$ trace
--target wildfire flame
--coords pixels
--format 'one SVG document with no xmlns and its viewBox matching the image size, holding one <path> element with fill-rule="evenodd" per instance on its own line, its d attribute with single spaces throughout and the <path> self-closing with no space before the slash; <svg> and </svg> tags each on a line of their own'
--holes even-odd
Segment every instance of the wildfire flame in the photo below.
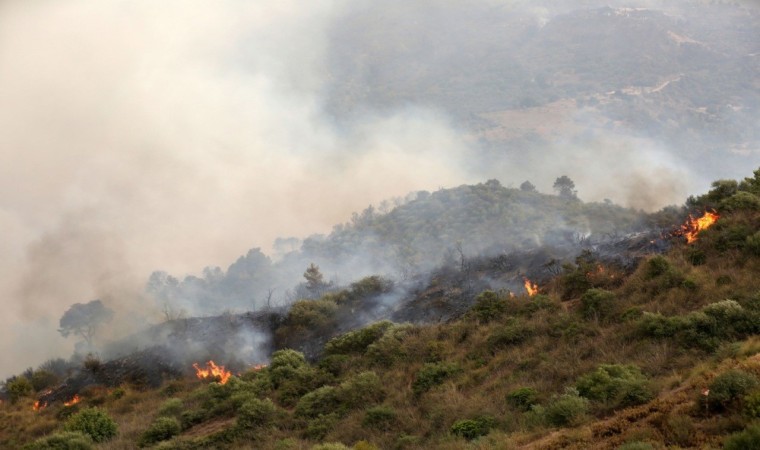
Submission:
<svg viewBox="0 0 760 450">
<path fill-rule="evenodd" d="M 537 284 L 533 283 L 528 279 L 524 277 L 524 286 L 529 296 L 533 296 L 537 294 L 539 289 Z"/>
<path fill-rule="evenodd" d="M 199 367 L 198 363 L 194 363 L 193 366 L 196 371 L 196 376 L 200 379 L 218 379 L 221 384 L 225 384 L 231 376 L 231 372 L 227 371 L 224 366 L 218 366 L 212 361 L 207 361 L 205 369 Z"/>
<path fill-rule="evenodd" d="M 42 402 L 38 400 L 39 401 L 35 401 L 33 408 L 34 411 L 38 411 L 45 408 L 47 405 L 47 403 L 46 402 Z"/>
<path fill-rule="evenodd" d="M 688 244 L 695 242 L 699 233 L 713 225 L 719 217 L 717 213 L 706 211 L 703 216 L 696 218 L 690 216 L 686 223 L 681 226 L 681 228 L 677 234 L 682 235 L 686 238 Z"/>
<path fill-rule="evenodd" d="M 64 406 L 72 406 L 80 402 L 82 400 L 81 399 L 76 393 L 73 398 L 70 400 L 66 402 L 64 402 Z"/>
</svg>

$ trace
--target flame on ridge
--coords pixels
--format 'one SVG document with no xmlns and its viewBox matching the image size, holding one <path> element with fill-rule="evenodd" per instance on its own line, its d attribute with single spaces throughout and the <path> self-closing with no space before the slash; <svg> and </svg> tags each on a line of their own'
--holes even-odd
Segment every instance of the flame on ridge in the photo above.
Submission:
<svg viewBox="0 0 760 450">
<path fill-rule="evenodd" d="M 70 400 L 66 402 L 64 402 L 64 406 L 72 406 L 80 402 L 81 400 L 81 398 L 77 395 L 79 394 L 75 394 L 73 398 Z"/>
<path fill-rule="evenodd" d="M 718 213 L 706 211 L 701 217 L 695 218 L 690 215 L 687 221 L 682 225 L 680 229 L 676 234 L 679 235 L 683 235 L 686 239 L 688 244 L 695 242 L 699 233 L 713 225 L 719 217 Z"/>
<path fill-rule="evenodd" d="M 525 278 L 524 279 L 524 286 L 529 296 L 533 296 L 537 294 L 539 290 L 538 284 L 532 283 L 529 279 Z"/>
<path fill-rule="evenodd" d="M 231 372 L 226 370 L 224 366 L 218 366 L 211 360 L 206 363 L 206 369 L 199 367 L 198 363 L 194 363 L 193 366 L 196 371 L 196 376 L 200 379 L 218 379 L 221 384 L 225 384 L 231 376 Z"/>
<path fill-rule="evenodd" d="M 33 405 L 33 409 L 34 411 L 38 411 L 45 408 L 47 405 L 47 403 L 46 402 L 42 402 L 38 400 L 39 401 L 35 401 Z"/>
</svg>

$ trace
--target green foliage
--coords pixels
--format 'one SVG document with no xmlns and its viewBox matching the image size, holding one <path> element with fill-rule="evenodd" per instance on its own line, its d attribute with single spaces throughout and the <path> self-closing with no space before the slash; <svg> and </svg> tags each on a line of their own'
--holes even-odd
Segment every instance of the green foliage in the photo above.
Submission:
<svg viewBox="0 0 760 450">
<path fill-rule="evenodd" d="M 634 441 L 623 444 L 616 450 L 654 450 L 654 447 L 650 444 L 645 442 L 639 441 Z"/>
<path fill-rule="evenodd" d="M 756 390 L 757 391 L 752 392 L 746 396 L 743 401 L 743 406 L 742 411 L 745 417 L 751 419 L 755 419 L 760 418 L 760 391 Z"/>
<path fill-rule="evenodd" d="M 642 374 L 639 368 L 633 365 L 602 364 L 594 371 L 579 378 L 576 384 L 579 393 L 584 397 L 602 404 L 609 408 L 625 407 L 644 403 L 653 398 L 653 394 L 649 386 L 647 378 Z"/>
<path fill-rule="evenodd" d="M 366 358 L 371 364 L 385 367 L 390 366 L 399 361 L 405 359 L 407 354 L 402 344 L 405 337 L 414 327 L 408 324 L 402 325 L 395 325 L 388 329 L 383 336 L 367 347 Z"/>
<path fill-rule="evenodd" d="M 418 396 L 431 389 L 431 388 L 440 384 L 447 378 L 460 371 L 459 368 L 453 364 L 445 363 L 426 363 L 418 372 L 412 384 L 412 389 L 415 395 Z"/>
<path fill-rule="evenodd" d="M 481 418 L 460 420 L 456 422 L 451 426 L 450 430 L 452 434 L 471 440 L 481 436 L 487 435 L 493 425 L 493 419 L 488 417 L 483 417 Z"/>
<path fill-rule="evenodd" d="M 564 394 L 557 396 L 553 396 L 549 403 L 544 407 L 544 416 L 547 423 L 553 426 L 570 426 L 579 424 L 585 417 L 588 412 L 589 406 L 589 400 L 580 396 L 578 391 L 574 388 L 567 388 Z"/>
<path fill-rule="evenodd" d="M 332 413 L 338 410 L 341 406 L 341 402 L 338 393 L 338 389 L 332 386 L 323 386 L 315 390 L 304 395 L 298 402 L 295 409 L 295 413 L 297 416 L 314 418 L 320 415 L 324 415 Z"/>
<path fill-rule="evenodd" d="M 338 414 L 332 413 L 324 415 L 321 414 L 309 420 L 306 430 L 304 432 L 304 437 L 314 440 L 319 441 L 323 440 L 328 433 L 334 428 L 340 418 Z"/>
<path fill-rule="evenodd" d="M 351 331 L 328 341 L 324 349 L 325 355 L 347 354 L 356 353 L 362 353 L 366 350 L 368 346 L 377 341 L 393 324 L 388 321 L 381 321 L 357 330 Z"/>
<path fill-rule="evenodd" d="M 760 210 L 760 197 L 754 194 L 747 192 L 739 192 L 723 200 L 720 204 L 720 209 L 727 211 L 735 211 L 744 210 L 755 211 Z"/>
<path fill-rule="evenodd" d="M 325 443 L 321 444 L 318 444 L 312 447 L 311 450 L 350 450 L 350 448 L 345 445 L 341 443 Z"/>
<path fill-rule="evenodd" d="M 362 424 L 364 427 L 382 430 L 387 430 L 395 424 L 397 420 L 397 413 L 392 407 L 379 405 L 366 409 Z"/>
<path fill-rule="evenodd" d="M 177 419 L 170 417 L 158 417 L 144 433 L 140 436 L 140 447 L 145 447 L 161 441 L 167 440 L 179 434 L 181 431 L 180 423 Z"/>
<path fill-rule="evenodd" d="M 581 312 L 584 318 L 589 319 L 608 319 L 616 309 L 615 295 L 611 292 L 603 289 L 591 289 L 586 291 L 581 298 Z"/>
<path fill-rule="evenodd" d="M 719 411 L 727 409 L 733 406 L 748 393 L 753 389 L 758 386 L 758 380 L 754 375 L 740 370 L 730 370 L 719 375 L 709 384 L 708 407 L 714 411 Z"/>
<path fill-rule="evenodd" d="M 499 318 L 503 316 L 507 310 L 507 306 L 506 301 L 493 291 L 488 290 L 483 292 L 476 297 L 475 302 L 470 311 L 475 318 L 481 322 L 485 323 Z"/>
<path fill-rule="evenodd" d="M 760 450 L 760 425 L 756 424 L 748 427 L 743 431 L 733 434 L 724 442 L 723 449 L 726 450 Z"/>
<path fill-rule="evenodd" d="M 25 377 L 21 376 L 6 382 L 5 389 L 10 399 L 11 403 L 16 403 L 20 398 L 28 396 L 32 394 L 34 389 L 32 383 Z"/>
<path fill-rule="evenodd" d="M 760 256 L 760 231 L 759 231 L 749 236 L 747 236 L 746 241 L 745 247 L 747 251 L 751 254 L 755 256 Z"/>
<path fill-rule="evenodd" d="M 338 391 L 338 396 L 343 407 L 352 409 L 381 401 L 385 396 L 381 381 L 375 372 L 369 371 L 364 372 L 352 377 L 340 384 Z"/>
<path fill-rule="evenodd" d="M 264 427 L 272 424 L 277 415 L 277 408 L 269 398 L 263 400 L 252 398 L 241 405 L 237 412 L 237 423 L 239 427 L 248 428 Z"/>
<path fill-rule="evenodd" d="M 486 345 L 490 352 L 494 353 L 501 349 L 524 342 L 531 334 L 531 330 L 526 326 L 516 320 L 512 320 L 509 324 L 498 328 L 488 337 Z"/>
<path fill-rule="evenodd" d="M 60 432 L 39 439 L 23 447 L 24 450 L 93 450 L 93 441 L 89 436 L 80 432 Z"/>
<path fill-rule="evenodd" d="M 115 421 L 103 411 L 97 408 L 94 407 L 90 408 L 86 408 L 69 418 L 63 427 L 67 431 L 81 432 L 89 436 L 93 441 L 98 443 L 107 441 L 114 437 L 117 432 L 117 425 Z"/>
<path fill-rule="evenodd" d="M 507 396 L 507 400 L 508 404 L 517 409 L 523 411 L 528 411 L 533 405 L 538 403 L 538 393 L 534 388 L 528 387 L 522 387 L 510 392 Z"/>
<path fill-rule="evenodd" d="M 323 329 L 332 324 L 333 319 L 337 312 L 338 307 L 334 301 L 323 299 L 318 300 L 301 300 L 294 303 L 289 310 L 285 320 L 286 326 L 294 328 L 299 327 L 309 329 Z"/>
<path fill-rule="evenodd" d="M 32 373 L 30 381 L 34 389 L 34 391 L 39 392 L 54 386 L 61 380 L 55 373 L 42 369 L 38 369 Z"/>
<path fill-rule="evenodd" d="M 170 398 L 163 403 L 159 409 L 158 416 L 176 416 L 180 415 L 183 409 L 183 404 L 181 399 L 177 398 Z"/>
</svg>

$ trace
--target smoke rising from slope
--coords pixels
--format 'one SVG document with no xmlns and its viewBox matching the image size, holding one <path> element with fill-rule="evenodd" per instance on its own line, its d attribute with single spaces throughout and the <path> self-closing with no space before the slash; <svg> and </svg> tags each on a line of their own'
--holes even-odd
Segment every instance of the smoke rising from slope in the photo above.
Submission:
<svg viewBox="0 0 760 450">
<path fill-rule="evenodd" d="M 610 199 L 639 208 L 652 209 L 681 200 L 696 187 L 690 173 L 656 139 L 602 131 L 584 116 L 576 120 L 596 131 L 587 142 L 571 136 L 554 139 L 539 152 L 503 151 L 502 159 L 482 161 L 459 118 L 453 119 L 433 102 L 403 101 L 386 108 L 362 105 L 345 118 L 326 114 L 334 86 L 349 62 L 331 58 L 337 44 L 359 49 L 357 60 L 388 57 L 385 71 L 424 76 L 429 61 L 465 67 L 452 57 L 478 53 L 452 45 L 440 53 L 437 39 L 424 39 L 422 45 L 402 35 L 372 35 L 370 50 L 350 39 L 335 43 L 335 26 L 373 3 L 317 0 L 306 3 L 291 1 L 70 0 L 66 2 L 10 0 L 0 4 L 0 228 L 4 232 L 0 242 L 0 293 L 6 300 L 7 312 L 0 321 L 0 377 L 51 356 L 67 355 L 72 345 L 56 333 L 58 318 L 72 303 L 101 298 L 125 317 L 145 310 L 142 289 L 149 273 L 156 268 L 180 275 L 212 264 L 225 267 L 252 246 L 267 248 L 275 238 L 325 232 L 369 204 L 410 192 L 496 178 L 508 185 L 529 178 L 547 193 L 557 175 L 571 175 L 583 200 Z M 459 22 L 458 12 L 475 10 L 470 3 L 417 1 L 384 3 L 390 23 L 407 14 L 399 32 L 437 36 L 473 31 Z M 540 26 L 579 2 L 484 0 L 484 4 L 531 15 Z M 345 89 L 359 98 L 376 83 L 395 99 L 398 86 L 369 69 L 363 82 Z M 410 47 L 421 51 L 404 54 L 415 64 L 394 59 Z M 425 22 L 429 8 L 440 10 L 447 10 Z M 468 95 L 444 85 L 439 92 Z M 133 322 L 120 320 L 110 326 L 132 327 Z M 509 61 L 508 53 L 492 56 Z M 494 36 L 480 36 L 475 45 Z"/>
<path fill-rule="evenodd" d="M 136 309 L 149 271 L 160 268 L 183 273 L 211 264 L 226 264 L 251 245 L 268 246 L 275 237 L 323 232 L 371 202 L 425 188 L 468 181 L 457 162 L 466 147 L 444 118 L 429 111 L 408 108 L 396 115 L 367 117 L 359 128 L 339 129 L 321 114 L 319 92 L 327 76 L 323 61 L 326 27 L 339 5 L 336 1 L 300 2 L 102 1 L 81 0 L 65 2 L 4 2 L 0 9 L 0 148 L 0 226 L 3 230 L 2 289 L 9 311 L 2 320 L 0 374 L 5 375 L 50 356 L 66 355 L 71 345 L 55 333 L 58 319 L 69 305 L 98 297 L 125 310 Z"/>
</svg>

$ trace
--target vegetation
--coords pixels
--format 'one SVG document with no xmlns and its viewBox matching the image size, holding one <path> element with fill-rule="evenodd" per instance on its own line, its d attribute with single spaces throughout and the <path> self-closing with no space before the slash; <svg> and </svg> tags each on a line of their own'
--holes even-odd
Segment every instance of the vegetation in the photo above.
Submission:
<svg viewBox="0 0 760 450">
<path fill-rule="evenodd" d="M 541 294 L 531 296 L 492 290 L 474 291 L 457 317 L 441 323 L 403 324 L 381 321 L 353 329 L 337 330 L 336 326 L 349 322 L 358 308 L 393 292 L 398 287 L 382 277 L 366 277 L 343 289 L 323 293 L 320 297 L 296 302 L 275 327 L 280 348 L 271 355 L 269 366 L 240 371 L 224 384 L 187 378 L 169 381 L 156 390 L 130 384 L 109 388 L 95 387 L 84 393 L 82 403 L 70 407 L 55 403 L 33 412 L 33 402 L 50 383 L 53 364 L 7 380 L 5 393 L 16 392 L 15 401 L 0 405 L 0 447 L 18 448 L 87 448 L 105 440 L 115 448 L 133 448 L 139 445 L 178 449 L 255 447 L 269 449 L 302 448 L 509 448 L 530 445 L 539 448 L 750 448 L 757 445 L 760 410 L 760 281 L 760 258 L 745 243 L 760 230 L 760 212 L 749 206 L 720 210 L 720 220 L 690 245 L 675 237 L 669 250 L 660 254 L 645 254 L 625 268 L 614 266 L 592 252 L 584 253 L 541 282 Z M 717 204 L 737 194 L 722 183 L 704 197 Z M 439 277 L 487 270 L 476 264 L 435 274 Z M 429 296 L 440 301 L 445 294 L 437 291 Z M 293 347 L 315 350 L 308 354 Z"/>
</svg>

